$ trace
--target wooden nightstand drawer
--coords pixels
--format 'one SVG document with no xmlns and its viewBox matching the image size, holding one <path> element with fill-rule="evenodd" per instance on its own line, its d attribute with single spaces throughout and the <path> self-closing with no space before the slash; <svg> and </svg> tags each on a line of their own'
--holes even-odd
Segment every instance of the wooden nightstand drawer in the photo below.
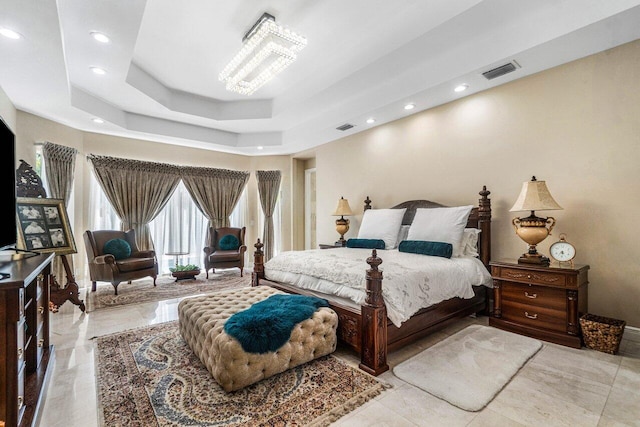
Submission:
<svg viewBox="0 0 640 427">
<path fill-rule="evenodd" d="M 538 328 L 546 329 L 561 332 L 565 332 L 567 319 L 566 312 L 543 307 L 532 306 L 515 302 L 505 301 L 502 307 L 502 318 L 509 321 Z"/>
<path fill-rule="evenodd" d="M 566 291 L 562 289 L 532 285 L 514 283 L 512 282 L 505 282 L 502 286 L 502 298 L 504 302 L 511 301 L 537 307 L 541 306 L 556 310 L 562 311 L 566 311 Z"/>
<path fill-rule="evenodd" d="M 550 285 L 564 287 L 566 284 L 566 275 L 561 273 L 526 270 L 511 268 L 500 268 L 500 278 L 507 280 L 511 280 L 523 283 L 527 283 Z"/>
</svg>

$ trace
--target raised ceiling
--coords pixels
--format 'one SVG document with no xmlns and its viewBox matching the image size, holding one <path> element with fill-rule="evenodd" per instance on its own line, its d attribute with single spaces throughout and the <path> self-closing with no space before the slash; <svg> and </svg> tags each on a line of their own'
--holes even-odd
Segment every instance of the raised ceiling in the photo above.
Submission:
<svg viewBox="0 0 640 427">
<path fill-rule="evenodd" d="M 49 0 L 27 1 L 2 0 L 0 27 L 11 28 L 24 36 L 19 41 L 0 37 L 0 85 L 17 108 L 81 130 L 249 155 L 296 153 L 359 131 L 640 38 L 640 0 L 547 0 L 525 1 L 501 0 L 294 0 L 191 0 L 183 3 L 172 0 Z M 265 11 L 276 17 L 276 21 L 307 37 L 309 43 L 290 67 L 251 96 L 228 92 L 218 78 L 219 72 L 240 48 L 243 35 Z M 489 81 L 481 73 L 509 62 L 517 64 L 516 71 Z M 100 30 L 112 39 L 108 44 L 97 43 L 89 33 Z M 103 67 L 108 73 L 100 77 L 90 71 L 91 66 Z M 452 89 L 463 82 L 470 87 L 459 94 Z M 402 108 L 409 101 L 417 106 L 409 113 Z M 345 131 L 335 129 L 347 122 L 355 126 Z M 370 116 L 377 120 L 373 125 L 365 122 Z M 103 125 L 92 122 L 94 118 L 104 119 Z"/>
</svg>

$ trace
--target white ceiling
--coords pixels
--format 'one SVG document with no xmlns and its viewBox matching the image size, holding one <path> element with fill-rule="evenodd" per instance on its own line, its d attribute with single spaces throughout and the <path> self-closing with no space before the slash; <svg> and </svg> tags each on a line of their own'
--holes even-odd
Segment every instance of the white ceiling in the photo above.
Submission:
<svg viewBox="0 0 640 427">
<path fill-rule="evenodd" d="M 640 38 L 640 0 L 242 0 L 177 2 L 173 0 L 42 0 L 34 1 L 0 0 L 0 27 L 13 29 L 24 36 L 17 41 L 0 36 L 0 85 L 17 108 L 81 130 L 249 155 L 296 153 L 359 131 Z M 227 91 L 216 76 L 241 47 L 241 38 L 265 11 L 276 17 L 277 22 L 305 36 L 309 43 L 290 67 L 249 97 Z M 480 74 L 512 60 L 521 66 L 514 72 L 490 81 Z M 90 31 L 102 31 L 112 39 L 108 44 L 99 44 L 90 37 Z M 103 67 L 108 74 L 99 77 L 90 71 L 91 66 Z M 452 89 L 463 82 L 470 88 L 457 94 Z M 356 126 L 344 132 L 335 128 L 347 122 Z M 417 105 L 410 113 L 402 108 L 410 101 Z M 91 122 L 97 116 L 106 121 L 102 125 Z M 364 122 L 371 116 L 377 120 L 373 125 Z"/>
</svg>

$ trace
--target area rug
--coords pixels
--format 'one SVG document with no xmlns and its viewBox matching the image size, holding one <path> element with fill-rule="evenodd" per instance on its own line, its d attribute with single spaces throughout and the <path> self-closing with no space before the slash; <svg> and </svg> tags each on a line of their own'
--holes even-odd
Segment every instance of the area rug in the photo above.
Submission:
<svg viewBox="0 0 640 427">
<path fill-rule="evenodd" d="M 225 393 L 180 336 L 178 320 L 96 338 L 96 364 L 100 425 L 133 427 L 162 426 L 326 426 L 379 394 L 388 386 L 371 376 L 330 355 L 299 366 L 235 392 Z"/>
<path fill-rule="evenodd" d="M 542 343 L 538 340 L 484 325 L 471 325 L 394 367 L 393 372 L 395 376 L 431 394 L 467 411 L 478 411 L 484 408 L 516 374 L 524 364 L 542 348 Z"/>
<path fill-rule="evenodd" d="M 118 295 L 114 295 L 114 288 L 110 283 L 98 282 L 96 291 L 92 292 L 89 284 L 86 288 L 85 303 L 89 312 L 104 308 L 120 306 L 130 304 L 135 304 L 165 300 L 238 288 L 251 286 L 251 278 L 250 273 L 246 273 L 241 278 L 238 269 L 232 270 L 222 270 L 214 274 L 210 272 L 207 280 L 204 271 L 193 280 L 189 279 L 177 281 L 171 275 L 162 275 L 157 278 L 155 288 L 151 278 L 135 280 L 130 284 L 126 282 L 121 283 L 118 288 Z"/>
</svg>

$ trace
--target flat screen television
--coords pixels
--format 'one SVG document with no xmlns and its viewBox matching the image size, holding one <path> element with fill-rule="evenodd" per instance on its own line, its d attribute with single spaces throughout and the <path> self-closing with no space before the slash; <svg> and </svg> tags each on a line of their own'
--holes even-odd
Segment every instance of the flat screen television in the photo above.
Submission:
<svg viewBox="0 0 640 427">
<path fill-rule="evenodd" d="M 15 135 L 0 116 L 0 151 L 2 154 L 0 157 L 0 212 L 4 219 L 0 228 L 0 250 L 11 248 L 15 248 L 17 240 L 16 188 L 15 142 Z"/>
</svg>

